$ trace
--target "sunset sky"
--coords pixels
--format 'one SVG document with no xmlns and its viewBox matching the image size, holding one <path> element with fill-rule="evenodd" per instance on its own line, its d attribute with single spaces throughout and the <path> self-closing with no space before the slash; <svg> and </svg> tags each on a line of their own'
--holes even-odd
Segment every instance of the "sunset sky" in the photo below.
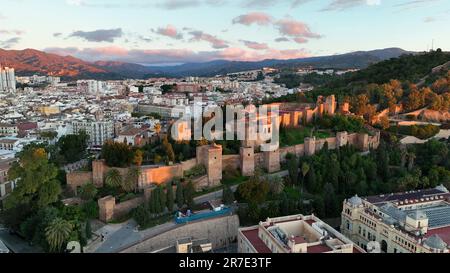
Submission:
<svg viewBox="0 0 450 273">
<path fill-rule="evenodd" d="M 0 49 L 18 49 L 33 48 L 64 55 L 73 55 L 88 61 L 105 60 L 114 60 L 156 65 L 206 61 L 218 59 L 237 60 L 259 60 L 269 58 L 282 59 L 326 55 L 390 47 L 400 47 L 407 50 L 422 51 L 430 47 L 433 38 L 436 46 L 450 51 L 450 1 L 446 0 L 146 0 L 0 0 Z"/>
</svg>

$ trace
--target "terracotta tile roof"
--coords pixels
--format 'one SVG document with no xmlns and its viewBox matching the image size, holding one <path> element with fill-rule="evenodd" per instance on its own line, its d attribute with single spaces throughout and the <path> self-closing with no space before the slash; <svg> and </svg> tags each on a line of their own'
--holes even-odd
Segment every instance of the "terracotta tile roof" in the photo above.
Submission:
<svg viewBox="0 0 450 273">
<path fill-rule="evenodd" d="M 443 241 L 449 245 L 450 245 L 450 226 L 445 227 L 432 229 L 428 229 L 428 231 L 426 235 L 424 236 L 427 238 L 431 237 L 433 235 L 438 235 Z"/>
<path fill-rule="evenodd" d="M 329 247 L 325 245 L 317 245 L 313 246 L 310 246 L 307 248 L 307 252 L 310 253 L 322 253 L 331 251 L 333 250 Z"/>
<path fill-rule="evenodd" d="M 273 253 L 258 236 L 258 230 L 257 228 L 255 229 L 243 231 L 242 232 L 259 254 L 260 253 Z"/>
</svg>

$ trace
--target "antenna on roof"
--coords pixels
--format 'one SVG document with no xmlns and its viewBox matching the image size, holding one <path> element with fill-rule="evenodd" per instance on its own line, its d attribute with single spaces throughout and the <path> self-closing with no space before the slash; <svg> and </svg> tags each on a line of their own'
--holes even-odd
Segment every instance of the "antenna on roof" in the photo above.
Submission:
<svg viewBox="0 0 450 273">
<path fill-rule="evenodd" d="M 434 39 L 432 39 L 432 42 L 431 51 L 434 51 Z"/>
</svg>

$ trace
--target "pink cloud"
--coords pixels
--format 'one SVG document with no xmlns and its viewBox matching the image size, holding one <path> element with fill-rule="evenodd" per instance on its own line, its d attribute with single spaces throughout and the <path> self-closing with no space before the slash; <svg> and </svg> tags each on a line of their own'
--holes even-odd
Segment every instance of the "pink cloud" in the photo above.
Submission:
<svg viewBox="0 0 450 273">
<path fill-rule="evenodd" d="M 210 43 L 212 47 L 216 49 L 220 49 L 227 48 L 228 46 L 228 42 L 224 40 L 217 38 L 217 37 L 207 33 L 200 31 L 195 30 L 188 33 L 192 36 L 191 41 L 205 41 Z"/>
<path fill-rule="evenodd" d="M 242 15 L 241 15 L 233 19 L 233 24 L 237 24 L 250 25 L 254 24 L 261 25 L 269 25 L 273 20 L 271 16 L 265 13 L 261 12 L 251 12 L 253 13 L 249 13 Z"/>
<path fill-rule="evenodd" d="M 311 31 L 308 25 L 302 22 L 293 20 L 294 19 L 284 19 L 277 21 L 275 24 L 277 27 L 280 33 L 284 35 L 294 37 L 298 37 L 315 38 L 317 39 L 322 37 L 318 34 Z"/>
<path fill-rule="evenodd" d="M 154 32 L 161 35 L 169 37 L 175 39 L 182 39 L 183 37 L 182 33 L 179 32 L 175 26 L 171 25 L 169 25 L 165 26 L 167 27 L 159 28 L 155 31 Z"/>
<path fill-rule="evenodd" d="M 267 59 L 285 59 L 309 57 L 309 54 L 303 49 L 285 50 L 281 50 L 269 48 L 265 50 L 248 50 L 241 48 L 233 47 L 226 48 L 222 50 L 206 51 L 201 51 L 197 52 L 189 49 L 159 49 L 137 50 L 130 50 L 119 47 L 106 47 L 88 48 L 80 49 L 73 46 L 68 48 L 48 48 L 43 50 L 47 52 L 65 56 L 69 55 L 91 62 L 102 60 L 107 61 L 120 61 L 124 62 L 149 64 L 174 63 L 204 62 L 221 59 L 233 61 L 257 61 Z"/>
<path fill-rule="evenodd" d="M 251 49 L 258 50 L 265 50 L 269 48 L 267 44 L 265 43 L 260 43 L 252 41 L 241 40 L 245 45 L 246 46 Z"/>
<path fill-rule="evenodd" d="M 302 37 L 297 37 L 293 39 L 295 42 L 300 44 L 307 43 L 308 41 L 308 40 Z"/>
</svg>

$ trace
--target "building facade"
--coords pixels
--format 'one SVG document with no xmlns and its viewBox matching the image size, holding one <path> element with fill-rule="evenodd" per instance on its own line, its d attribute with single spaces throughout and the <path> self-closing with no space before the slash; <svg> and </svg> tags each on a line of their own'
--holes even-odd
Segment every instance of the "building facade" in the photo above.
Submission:
<svg viewBox="0 0 450 273">
<path fill-rule="evenodd" d="M 353 242 L 325 223 L 313 215 L 305 216 L 299 214 L 289 216 L 273 218 L 268 218 L 265 222 L 261 222 L 255 226 L 238 229 L 238 252 L 241 253 L 362 253 L 365 251 L 352 243 Z"/>
<path fill-rule="evenodd" d="M 450 249 L 450 193 L 444 186 L 440 185 L 435 188 L 365 197 L 361 198 L 357 196 L 344 200 L 341 225 L 341 232 L 362 248 L 366 249 L 369 242 L 378 242 L 381 252 L 388 253 L 448 253 Z"/>
<path fill-rule="evenodd" d="M 5 67 L 3 69 L 0 65 L 0 92 L 15 92 L 16 90 L 16 84 L 15 73 L 13 68 Z"/>
<path fill-rule="evenodd" d="M 112 140 L 114 137 L 114 123 L 109 121 L 84 121 L 80 122 L 72 122 L 72 129 L 74 134 L 77 134 L 83 131 L 89 136 L 89 142 L 90 146 L 101 146 L 108 140 Z"/>
</svg>

